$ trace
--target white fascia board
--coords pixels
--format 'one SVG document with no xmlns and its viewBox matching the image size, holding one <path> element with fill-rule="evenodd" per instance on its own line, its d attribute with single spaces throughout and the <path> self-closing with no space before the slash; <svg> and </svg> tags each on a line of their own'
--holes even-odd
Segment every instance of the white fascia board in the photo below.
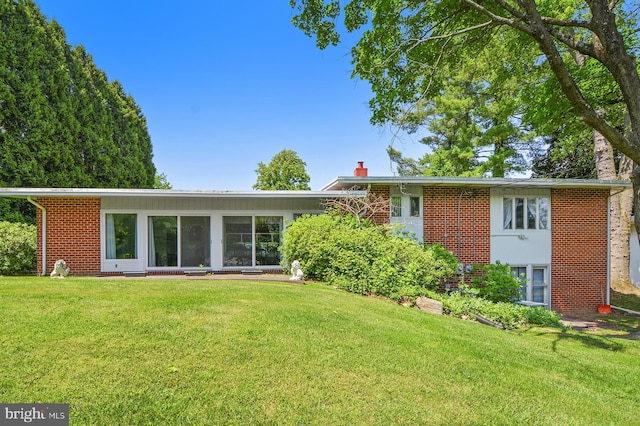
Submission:
<svg viewBox="0 0 640 426">
<path fill-rule="evenodd" d="M 31 197 L 149 197 L 172 198 L 287 198 L 312 198 L 317 199 L 328 198 L 361 197 L 366 196 L 366 191 L 331 190 L 327 191 L 201 191 L 179 190 L 135 189 L 107 189 L 85 188 L 0 188 L 0 197 L 16 197 L 20 198 Z"/>
<path fill-rule="evenodd" d="M 614 181 L 590 179 L 562 179 L 502 178 L 473 178 L 451 177 L 428 177 L 416 176 L 394 177 L 354 177 L 349 176 L 345 177 L 338 177 L 321 189 L 328 190 L 347 189 L 355 186 L 364 187 L 371 185 L 397 185 L 401 184 L 408 185 L 435 186 L 492 187 L 531 188 L 594 188 L 598 189 L 613 188 L 629 188 L 633 185 L 628 181 Z"/>
</svg>

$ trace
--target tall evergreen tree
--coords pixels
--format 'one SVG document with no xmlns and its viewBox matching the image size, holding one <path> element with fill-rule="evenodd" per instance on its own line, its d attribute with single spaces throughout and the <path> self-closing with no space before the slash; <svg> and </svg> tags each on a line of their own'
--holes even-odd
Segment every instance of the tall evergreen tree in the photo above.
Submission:
<svg viewBox="0 0 640 426">
<path fill-rule="evenodd" d="M 54 21 L 48 22 L 32 0 L 0 0 L 0 147 L 0 187 L 90 187 L 153 188 L 156 171 L 152 158 L 152 147 L 144 116 L 134 100 L 117 81 L 108 81 L 105 73 L 97 68 L 82 46 L 72 48 L 67 44 L 64 30 Z M 33 210 L 13 201 L 0 200 L 0 219 L 33 220 Z"/>
</svg>

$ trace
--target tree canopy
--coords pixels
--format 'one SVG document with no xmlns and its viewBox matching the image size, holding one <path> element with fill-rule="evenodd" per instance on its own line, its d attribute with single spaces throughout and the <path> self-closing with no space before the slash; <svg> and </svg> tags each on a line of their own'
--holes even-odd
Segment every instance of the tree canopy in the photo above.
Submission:
<svg viewBox="0 0 640 426">
<path fill-rule="evenodd" d="M 56 21 L 48 22 L 32 0 L 4 1 L 0 2 L 0 147 L 0 186 L 11 187 L 98 187 L 153 188 L 156 170 L 152 160 L 152 146 L 145 119 L 138 105 L 117 81 L 109 81 L 105 73 L 99 69 L 82 46 L 71 47 L 67 44 L 64 31 Z M 13 207 L 7 209 L 6 204 L 0 211 L 16 211 Z"/>
<path fill-rule="evenodd" d="M 320 48 L 339 43 L 340 37 L 336 23 L 341 14 L 347 31 L 366 29 L 352 50 L 354 75 L 370 82 L 374 93 L 372 101 L 373 122 L 381 123 L 401 120 L 404 112 L 423 99 L 429 99 L 441 90 L 446 79 L 448 71 L 497 43 L 503 46 L 504 57 L 494 57 L 495 64 L 507 63 L 513 67 L 522 67 L 532 75 L 542 68 L 550 69 L 558 86 L 579 117 L 590 126 L 598 130 L 615 146 L 631 158 L 640 159 L 640 81 L 637 71 L 635 35 L 624 31 L 630 21 L 636 22 L 637 9 L 624 8 L 624 1 L 584 0 L 521 0 L 514 2 L 495 0 L 480 2 L 471 0 L 413 1 L 351 0 L 342 9 L 339 1 L 291 0 L 291 4 L 299 13 L 293 17 L 293 23 L 309 35 L 314 35 Z M 579 69 L 567 60 L 565 52 L 581 56 L 588 69 L 595 69 L 612 90 L 607 94 L 609 101 L 621 99 L 629 115 L 633 132 L 626 133 L 597 113 L 596 99 L 591 99 L 588 89 L 580 86 Z M 534 52 L 539 54 L 516 59 L 524 52 Z"/>
<path fill-rule="evenodd" d="M 309 184 L 310 178 L 306 171 L 306 163 L 298 157 L 297 153 L 292 150 L 284 149 L 276 154 L 267 165 L 261 162 L 258 163 L 258 168 L 255 170 L 258 176 L 253 188 L 259 190 L 310 190 Z"/>
<path fill-rule="evenodd" d="M 453 70 L 461 69 L 489 52 L 494 67 L 522 77 L 518 93 L 532 103 L 543 107 L 522 111 L 524 122 L 548 123 L 546 134 L 561 141 L 575 117 L 600 134 L 616 149 L 636 163 L 640 164 L 640 81 L 636 56 L 640 47 L 636 31 L 639 9 L 636 3 L 613 0 L 519 0 L 514 2 L 502 0 L 475 1 L 471 0 L 416 1 L 410 0 L 353 0 L 345 2 L 334 0 L 291 0 L 290 5 L 297 11 L 292 22 L 305 33 L 316 38 L 317 47 L 323 48 L 340 43 L 340 30 L 363 32 L 352 50 L 353 76 L 369 81 L 374 95 L 370 102 L 373 123 L 395 123 L 401 125 L 424 104 L 430 102 L 444 90 Z M 640 169 L 636 168 L 632 178 L 636 195 L 640 192 Z M 636 196 L 636 226 L 640 225 L 640 197 Z M 563 124 L 563 116 L 570 119 Z"/>
</svg>

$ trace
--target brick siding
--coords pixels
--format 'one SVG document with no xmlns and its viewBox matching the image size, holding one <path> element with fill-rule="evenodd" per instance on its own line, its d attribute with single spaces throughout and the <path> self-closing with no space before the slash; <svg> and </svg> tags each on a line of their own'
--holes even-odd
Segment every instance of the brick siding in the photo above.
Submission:
<svg viewBox="0 0 640 426">
<path fill-rule="evenodd" d="M 572 189 L 554 189 L 551 198 L 552 263 L 551 268 L 551 305 L 554 310 L 567 314 L 584 311 L 595 312 L 598 304 L 603 303 L 603 294 L 606 290 L 607 275 L 608 219 L 608 190 Z"/>
<path fill-rule="evenodd" d="M 70 275 L 96 275 L 100 273 L 100 211 L 101 203 L 99 198 L 40 197 L 37 201 L 47 210 L 46 237 L 46 272 L 50 273 L 55 262 L 60 259 L 65 260 L 70 269 Z M 42 272 L 42 214 L 39 208 L 37 214 L 38 236 L 38 272 Z"/>
<path fill-rule="evenodd" d="M 379 225 L 386 224 L 390 224 L 390 188 L 387 186 L 372 186 L 370 190 L 372 193 L 379 197 L 384 198 L 389 201 L 387 204 L 386 208 L 375 212 L 375 213 L 372 219 L 373 222 Z"/>
<path fill-rule="evenodd" d="M 424 243 L 439 243 L 455 255 L 463 264 L 490 263 L 490 189 L 482 188 L 435 187 L 425 187 L 423 191 L 424 233 Z"/>
<path fill-rule="evenodd" d="M 473 188 L 475 189 L 452 187 L 424 187 L 423 192 L 423 234 L 425 243 L 440 243 L 464 264 L 485 263 L 490 263 L 490 190 L 485 188 Z M 389 199 L 390 195 L 389 187 L 378 186 L 370 189 L 378 195 Z M 389 209 L 375 216 L 375 223 L 390 223 Z"/>
</svg>

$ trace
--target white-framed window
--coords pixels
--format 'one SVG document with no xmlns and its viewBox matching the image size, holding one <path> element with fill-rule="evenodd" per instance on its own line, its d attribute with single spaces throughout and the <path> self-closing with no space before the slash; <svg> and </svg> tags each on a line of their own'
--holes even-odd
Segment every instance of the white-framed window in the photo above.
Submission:
<svg viewBox="0 0 640 426">
<path fill-rule="evenodd" d="M 105 216 L 106 228 L 105 249 L 106 259 L 137 259 L 137 214 L 125 214 L 107 213 Z"/>
<path fill-rule="evenodd" d="M 410 217 L 416 218 L 421 217 L 421 198 L 417 196 L 412 196 L 409 198 L 410 204 Z"/>
<path fill-rule="evenodd" d="M 261 216 L 223 216 L 223 267 L 252 266 L 274 266 L 280 264 L 280 253 L 278 249 L 281 242 L 283 227 L 283 216 Z"/>
<path fill-rule="evenodd" d="M 521 288 L 521 300 L 538 304 L 543 304 L 549 307 L 550 289 L 549 282 L 548 267 L 544 266 L 530 265 L 525 265 L 521 266 L 512 266 L 512 271 L 513 275 L 520 279 L 522 287 Z"/>
<path fill-rule="evenodd" d="M 391 217 L 402 217 L 402 197 L 398 196 L 392 196 L 391 199 Z"/>
<path fill-rule="evenodd" d="M 503 197 L 503 229 L 527 229 L 531 230 L 536 229 L 548 229 L 549 223 L 549 199 L 546 197 Z"/>
</svg>

